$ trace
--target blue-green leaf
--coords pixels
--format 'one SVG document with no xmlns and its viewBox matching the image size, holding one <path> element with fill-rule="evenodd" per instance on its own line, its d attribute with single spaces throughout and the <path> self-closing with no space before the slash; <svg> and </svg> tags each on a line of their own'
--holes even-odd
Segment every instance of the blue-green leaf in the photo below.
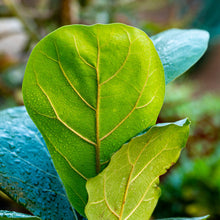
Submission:
<svg viewBox="0 0 220 220">
<path fill-rule="evenodd" d="M 152 40 L 162 62 L 164 68 L 165 74 L 165 80 L 167 84 L 185 72 L 199 60 L 205 52 L 207 48 L 209 39 L 209 34 L 207 31 L 194 29 L 189 30 L 172 29 L 165 31 L 151 37 Z"/>
<path fill-rule="evenodd" d="M 21 213 L 19 213 L 11 211 L 0 210 L 0 220 L 6 220 L 11 219 L 24 220 L 22 219 L 27 220 L 40 220 L 40 218 L 35 216 L 28 215 Z"/>
<path fill-rule="evenodd" d="M 59 216 L 60 219 L 77 219 L 69 203 L 59 177 L 53 165 L 52 161 L 42 137 L 40 133 L 28 115 L 24 107 L 17 107 L 0 112 L 0 189 L 15 201 L 24 206 L 35 215 L 40 217 L 43 219 L 55 219 Z"/>
</svg>

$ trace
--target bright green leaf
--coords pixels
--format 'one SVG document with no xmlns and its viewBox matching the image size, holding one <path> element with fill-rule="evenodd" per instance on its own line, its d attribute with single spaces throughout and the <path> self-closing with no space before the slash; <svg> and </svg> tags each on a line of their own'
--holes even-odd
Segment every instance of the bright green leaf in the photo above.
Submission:
<svg viewBox="0 0 220 220">
<path fill-rule="evenodd" d="M 116 220 L 135 220 L 140 219 L 142 220 L 150 218 L 160 195 L 160 190 L 158 186 L 159 182 L 159 176 L 165 173 L 168 168 L 176 162 L 180 154 L 181 150 L 185 145 L 189 131 L 189 123 L 188 118 L 175 123 L 165 124 L 159 124 L 153 127 L 146 133 L 133 139 L 128 143 L 122 146 L 120 150 L 112 156 L 111 162 L 105 170 L 97 176 L 88 180 L 87 185 L 87 189 L 89 196 L 89 200 L 85 210 L 87 216 L 89 220 L 99 220 L 103 219 Z"/>
<path fill-rule="evenodd" d="M 36 46 L 31 55 L 25 73 L 23 85 L 24 102 L 31 117 L 43 135 L 57 170 L 63 182 L 70 200 L 74 207 L 83 215 L 87 199 L 87 193 L 85 187 L 87 179 L 95 176 L 109 160 L 112 154 L 116 151 L 128 140 L 146 128 L 154 125 L 163 102 L 165 82 L 162 64 L 152 42 L 145 33 L 138 29 L 121 24 L 115 24 L 103 25 L 99 24 L 94 26 L 73 25 L 60 28 L 46 37 Z"/>
<path fill-rule="evenodd" d="M 198 61 L 205 52 L 207 48 L 209 39 L 209 34 L 207 31 L 194 29 L 189 30 L 173 29 L 168 30 L 151 37 L 154 44 L 162 62 L 164 68 L 165 74 L 165 80 L 167 84 L 185 72 Z"/>
<path fill-rule="evenodd" d="M 40 218 L 35 216 L 27 215 L 28 214 L 19 213 L 12 211 L 10 211 L 0 210 L 0 220 L 6 220 L 11 219 L 24 220 L 22 219 L 27 220 L 40 220 Z"/>
</svg>

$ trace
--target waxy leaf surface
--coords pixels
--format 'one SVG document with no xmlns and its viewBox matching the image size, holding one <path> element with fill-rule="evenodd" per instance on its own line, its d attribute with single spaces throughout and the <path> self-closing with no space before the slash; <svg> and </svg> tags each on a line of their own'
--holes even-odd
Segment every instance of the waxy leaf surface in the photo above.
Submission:
<svg viewBox="0 0 220 220">
<path fill-rule="evenodd" d="M 151 37 L 152 40 L 159 55 L 164 68 L 166 85 L 185 72 L 198 61 L 205 52 L 207 48 L 209 39 L 209 34 L 207 31 L 194 29 L 189 30 L 173 29 L 168 30 Z"/>
<path fill-rule="evenodd" d="M 87 216 L 89 220 L 99 220 L 103 219 L 108 220 L 138 220 L 136 219 L 146 220 L 150 218 L 160 195 L 160 190 L 158 186 L 159 182 L 159 176 L 165 173 L 168 168 L 176 162 L 180 154 L 181 150 L 185 145 L 189 131 L 189 121 L 186 119 L 174 123 L 166 124 L 159 124 L 151 128 L 144 134 L 134 138 L 128 143 L 123 145 L 121 149 L 112 156 L 111 161 L 106 169 L 97 176 L 88 180 L 86 187 L 89 195 L 89 200 L 85 210 Z"/>
<path fill-rule="evenodd" d="M 71 207 L 66 195 L 60 179 L 54 167 L 50 156 L 42 136 L 28 115 L 24 106 L 8 109 L 0 112 L 0 189 L 15 201 L 24 206 L 35 215 L 39 216 L 43 219 L 49 219 L 54 220 L 58 217 L 65 220 L 74 219 L 78 219 Z"/>
<path fill-rule="evenodd" d="M 42 134 L 45 140 L 59 175 L 63 182 L 70 200 L 79 213 L 84 215 L 84 208 L 87 202 L 87 193 L 85 187 L 87 179 L 95 176 L 109 161 L 111 155 L 121 147 L 128 140 L 146 128 L 155 124 L 159 112 L 163 103 L 165 82 L 162 64 L 152 42 L 145 33 L 138 29 L 121 24 L 114 24 L 104 25 L 98 24 L 93 26 L 73 25 L 60 28 L 40 41 L 33 51 L 28 62 L 24 78 L 23 89 L 24 101 L 28 112 Z"/>
<path fill-rule="evenodd" d="M 27 220 L 42 220 L 38 217 L 29 215 L 21 213 L 19 213 L 11 211 L 0 210 L 0 220 L 6 220 L 11 219 L 24 220 L 22 219 Z"/>
</svg>

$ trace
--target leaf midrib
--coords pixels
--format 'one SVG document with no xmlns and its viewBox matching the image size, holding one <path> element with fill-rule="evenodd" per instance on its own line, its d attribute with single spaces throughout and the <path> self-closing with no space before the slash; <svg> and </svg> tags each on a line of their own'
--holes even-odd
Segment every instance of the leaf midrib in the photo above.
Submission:
<svg viewBox="0 0 220 220">
<path fill-rule="evenodd" d="M 129 34 L 126 30 L 124 30 L 126 33 L 128 38 L 129 44 L 128 54 L 119 69 L 115 73 L 112 77 L 101 83 L 100 82 L 100 72 L 99 68 L 100 56 L 100 44 L 98 36 L 99 29 L 97 28 L 96 38 L 97 40 L 97 60 L 96 67 L 87 62 L 80 54 L 79 48 L 78 48 L 75 36 L 73 36 L 74 42 L 76 49 L 78 55 L 82 62 L 92 68 L 95 69 L 97 78 L 97 101 L 96 108 L 89 104 L 81 95 L 71 82 L 64 70 L 61 63 L 57 45 L 55 41 L 54 44 L 58 60 L 55 59 L 46 54 L 45 52 L 40 50 L 40 52 L 52 61 L 57 63 L 62 73 L 72 88 L 75 92 L 86 105 L 90 108 L 95 111 L 96 117 L 96 142 L 94 142 L 84 136 L 75 130 L 62 120 L 59 116 L 49 97 L 38 81 L 35 70 L 34 70 L 36 78 L 37 84 L 41 90 L 47 98 L 50 104 L 53 109 L 56 116 L 52 119 L 56 119 L 62 123 L 66 128 L 70 130 L 79 137 L 85 141 L 91 144 L 95 147 L 96 155 L 96 173 L 99 173 L 101 169 L 100 154 L 100 149 L 102 141 L 109 136 L 128 119 L 133 112 L 137 109 L 145 107 L 152 102 L 155 97 L 154 95 L 149 102 L 142 106 L 138 107 L 137 106 L 145 88 L 147 84 L 148 80 L 150 76 L 155 70 L 149 75 L 149 70 L 151 62 L 151 58 L 149 61 L 148 72 L 146 80 L 142 89 L 139 93 L 139 95 L 135 104 L 130 112 L 110 131 L 102 137 L 100 137 L 100 94 L 101 86 L 108 82 L 118 74 L 123 68 L 126 64 L 130 53 L 132 43 L 138 38 L 131 42 Z M 156 90 L 155 94 L 158 92 Z"/>
<path fill-rule="evenodd" d="M 97 84 L 97 96 L 96 113 L 96 146 L 95 144 L 96 152 L 96 171 L 97 175 L 99 173 L 101 169 L 100 158 L 100 145 L 101 143 L 99 135 L 100 135 L 100 126 L 99 122 L 100 112 L 99 114 L 100 108 L 100 75 L 99 71 L 100 55 L 100 47 L 98 35 L 98 27 L 97 30 L 97 62 L 96 66 Z"/>
<path fill-rule="evenodd" d="M 143 148 L 137 157 L 133 165 L 132 163 L 131 163 L 129 157 L 129 146 L 127 151 L 129 164 L 131 164 L 132 168 L 131 169 L 127 183 L 126 188 L 124 195 L 124 197 L 122 203 L 119 220 L 122 220 L 122 218 L 124 210 L 125 203 L 127 198 L 127 194 L 130 186 L 134 181 L 153 161 L 154 160 L 165 151 L 170 151 L 179 149 L 179 147 L 166 148 L 168 144 L 168 143 L 148 162 L 136 176 L 131 179 L 131 177 L 133 173 L 134 168 L 138 160 L 142 154 L 144 150 L 149 144 L 157 139 L 160 135 L 147 143 Z M 124 219 L 125 220 L 127 220 L 136 210 L 142 202 L 153 183 L 158 179 L 161 174 L 159 175 L 157 175 L 151 182 L 147 188 L 144 194 L 136 206 Z M 147 200 L 152 200 L 152 198 L 151 198 Z"/>
</svg>

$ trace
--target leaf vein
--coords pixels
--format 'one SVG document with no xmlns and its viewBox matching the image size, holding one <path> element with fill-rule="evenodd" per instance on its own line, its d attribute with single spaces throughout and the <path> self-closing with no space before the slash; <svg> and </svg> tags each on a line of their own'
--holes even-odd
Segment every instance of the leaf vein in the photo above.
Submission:
<svg viewBox="0 0 220 220">
<path fill-rule="evenodd" d="M 51 141 L 48 137 L 48 136 L 45 135 L 48 140 L 49 141 L 51 145 L 58 154 L 60 154 L 61 158 L 62 156 L 71 168 L 72 169 L 79 175 L 84 179 L 87 181 L 88 179 L 80 172 L 75 168 L 64 154 L 53 145 Z"/>
<path fill-rule="evenodd" d="M 40 54 L 41 53 L 47 57 L 49 59 L 57 63 L 58 64 L 61 71 L 67 81 L 71 87 L 80 98 L 86 105 L 95 111 L 96 109 L 85 100 L 79 92 L 73 85 L 67 76 L 64 70 L 60 61 L 58 51 L 57 46 L 54 42 L 54 44 L 56 48 L 56 52 L 59 60 L 57 60 L 53 58 L 48 55 L 43 51 L 40 50 Z"/>
<path fill-rule="evenodd" d="M 34 71 L 37 85 L 44 94 L 48 100 L 57 118 L 57 120 L 58 120 L 67 128 L 79 137 L 85 141 L 95 146 L 96 144 L 92 141 L 82 135 L 76 131 L 68 125 L 61 119 L 56 111 L 55 107 L 54 107 L 52 102 L 49 97 L 45 91 L 41 86 L 39 83 L 36 73 L 35 69 Z"/>
<path fill-rule="evenodd" d="M 150 160 L 142 169 L 132 180 L 131 183 L 134 181 L 135 181 L 136 178 L 150 165 L 153 161 L 154 160 L 162 153 L 165 151 L 167 151 L 179 149 L 179 147 L 167 149 L 166 148 L 168 144 L 169 143 L 167 143 L 164 149 L 163 149 Z"/>
<path fill-rule="evenodd" d="M 126 30 L 127 37 L 128 35 L 129 45 L 128 52 L 126 57 L 125 58 L 125 59 L 122 64 L 116 72 L 110 77 L 106 80 L 99 85 L 101 86 L 108 82 L 112 79 L 117 76 L 119 72 L 123 69 L 127 62 L 128 58 L 130 54 L 131 46 L 132 45 L 131 42 L 128 32 Z"/>
<path fill-rule="evenodd" d="M 144 199 L 149 190 L 152 185 L 159 177 L 160 176 L 158 176 L 154 178 L 147 188 L 143 196 L 138 203 L 134 209 L 132 210 L 128 216 L 126 216 L 124 220 L 127 220 L 136 210 L 140 205 Z"/>
<path fill-rule="evenodd" d="M 106 178 L 104 175 L 104 199 L 107 207 L 113 215 L 114 215 L 119 218 L 119 216 L 110 206 L 107 200 L 106 193 L 106 186 L 105 188 L 106 184 Z"/>
<path fill-rule="evenodd" d="M 121 127 L 119 126 L 125 122 L 123 121 L 126 121 L 129 117 L 135 110 L 141 97 L 146 86 L 148 81 L 149 76 L 148 73 L 143 87 L 140 93 L 134 106 L 130 112 L 124 117 L 126 118 L 124 118 L 109 132 L 100 139 L 101 141 L 108 137 L 110 135 L 119 127 Z M 151 55 L 150 57 L 148 69 L 149 72 L 149 68 L 151 63 Z"/>
<path fill-rule="evenodd" d="M 90 202 L 89 206 L 90 205 L 95 205 L 106 201 L 103 199 L 102 200 L 93 202 Z"/>
<path fill-rule="evenodd" d="M 83 62 L 90 67 L 94 69 L 96 69 L 94 66 L 89 63 L 81 56 L 79 52 L 79 48 L 78 48 L 75 36 L 73 36 L 74 42 L 76 49 L 78 55 Z"/>
<path fill-rule="evenodd" d="M 71 87 L 79 97 L 87 106 L 95 111 L 97 110 L 85 100 L 79 92 L 74 86 L 71 82 L 67 75 L 66 74 L 61 63 L 59 54 L 57 46 L 55 42 L 54 43 L 55 46 L 58 59 L 58 64 L 61 71 L 64 77 L 67 81 Z"/>
<path fill-rule="evenodd" d="M 49 59 L 57 63 L 59 62 L 59 61 L 51 57 L 46 53 L 44 51 L 40 50 L 39 52 L 45 56 Z"/>
</svg>

